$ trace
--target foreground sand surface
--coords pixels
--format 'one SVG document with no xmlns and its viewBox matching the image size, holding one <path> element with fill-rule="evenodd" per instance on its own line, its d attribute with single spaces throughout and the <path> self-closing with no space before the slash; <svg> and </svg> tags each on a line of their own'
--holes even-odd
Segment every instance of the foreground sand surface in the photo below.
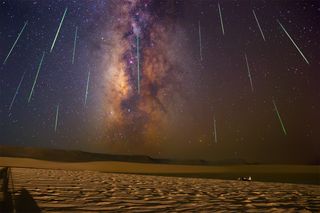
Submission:
<svg viewBox="0 0 320 213">
<path fill-rule="evenodd" d="M 98 211 L 148 212 L 153 211 L 168 212 L 197 212 L 201 211 L 206 212 L 220 211 L 273 212 L 295 212 L 299 211 L 306 212 L 318 212 L 320 208 L 320 186 L 314 185 L 233 181 L 227 180 L 169 177 L 104 173 L 95 171 L 81 171 L 46 169 L 12 168 L 12 175 L 16 202 L 21 202 L 22 196 L 26 197 L 36 205 L 44 212 L 48 211 L 52 212 L 71 211 L 75 212 Z"/>
</svg>

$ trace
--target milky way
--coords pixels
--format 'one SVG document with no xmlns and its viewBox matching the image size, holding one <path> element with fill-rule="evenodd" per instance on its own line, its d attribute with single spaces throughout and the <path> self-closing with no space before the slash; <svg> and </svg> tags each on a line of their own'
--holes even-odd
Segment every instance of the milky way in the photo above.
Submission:
<svg viewBox="0 0 320 213">
<path fill-rule="evenodd" d="M 106 49 L 106 54 L 103 61 L 105 90 L 105 101 L 103 102 L 106 112 L 105 118 L 106 124 L 107 137 L 116 141 L 129 139 L 131 143 L 138 142 L 150 142 L 155 143 L 156 139 L 161 137 L 161 131 L 167 126 L 171 119 L 170 113 L 174 104 L 179 104 L 181 94 L 177 93 L 180 86 L 183 82 L 182 71 L 179 67 L 176 57 L 172 57 L 173 42 L 174 38 L 170 37 L 175 29 L 173 18 L 161 13 L 164 8 L 155 7 L 156 2 L 148 0 L 132 0 L 130 1 L 123 1 L 122 4 L 116 4 L 113 9 L 115 20 L 111 24 L 112 32 L 110 42 L 112 45 Z"/>
</svg>

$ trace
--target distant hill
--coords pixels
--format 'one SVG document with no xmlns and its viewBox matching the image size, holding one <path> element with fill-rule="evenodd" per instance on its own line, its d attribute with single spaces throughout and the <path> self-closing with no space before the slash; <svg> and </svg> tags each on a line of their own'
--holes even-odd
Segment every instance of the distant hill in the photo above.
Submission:
<svg viewBox="0 0 320 213">
<path fill-rule="evenodd" d="M 102 161 L 119 161 L 126 162 L 149 163 L 177 164 L 188 165 L 231 165 L 248 164 L 247 162 L 241 159 L 230 159 L 212 162 L 213 161 L 197 160 L 184 160 L 162 159 L 156 159 L 149 156 L 143 155 L 118 155 L 97 153 L 93 153 L 81 151 L 73 150 L 51 149 L 44 148 L 26 147 L 12 146 L 4 145 L 0 145 L 0 157 L 11 157 L 30 158 L 42 160 L 64 162 L 79 162 Z"/>
</svg>

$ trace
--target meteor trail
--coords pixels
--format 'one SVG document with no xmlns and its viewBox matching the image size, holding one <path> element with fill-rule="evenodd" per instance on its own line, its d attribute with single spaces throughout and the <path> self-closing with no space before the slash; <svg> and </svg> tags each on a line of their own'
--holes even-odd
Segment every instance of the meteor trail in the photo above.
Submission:
<svg viewBox="0 0 320 213">
<path fill-rule="evenodd" d="M 138 34 L 136 38 L 137 52 L 137 67 L 138 75 L 137 79 L 138 89 L 138 94 L 140 94 L 140 52 L 139 47 L 140 43 Z"/>
<path fill-rule="evenodd" d="M 248 75 L 250 82 L 252 93 L 254 90 L 252 80 L 250 69 L 247 57 L 246 53 L 245 55 L 246 65 L 247 67 Z"/>
<path fill-rule="evenodd" d="M 223 21 L 222 16 L 222 14 L 219 2 L 218 3 L 218 7 L 220 19 L 221 25 L 221 27 L 223 35 L 225 34 L 224 29 Z"/>
<path fill-rule="evenodd" d="M 199 19 L 198 23 L 198 27 L 199 37 L 199 43 L 200 57 L 201 62 L 203 60 L 202 49 L 202 41 L 201 28 L 201 24 Z"/>
<path fill-rule="evenodd" d="M 217 143 L 217 135 L 216 124 L 216 120 L 214 115 L 214 135 L 215 143 Z"/>
<path fill-rule="evenodd" d="M 57 38 L 59 33 L 65 17 L 66 13 L 68 8 L 66 6 L 66 8 L 63 15 L 58 28 L 54 39 L 51 47 L 50 52 L 51 53 L 53 49 Z"/>
<path fill-rule="evenodd" d="M 17 89 L 16 87 L 16 91 L 11 102 L 9 107 L 9 111 L 11 111 L 11 109 L 13 105 L 13 104 L 15 101 L 16 97 L 19 92 L 20 87 L 24 79 L 25 73 L 26 72 L 24 72 L 19 83 Z"/>
<path fill-rule="evenodd" d="M 275 101 L 273 99 L 274 110 L 275 108 L 276 113 L 281 125 L 283 131 L 286 136 L 287 134 L 287 133 L 284 125 L 280 115 L 277 108 Z"/>
<path fill-rule="evenodd" d="M 56 110 L 55 124 L 55 128 L 54 129 L 56 133 L 58 123 L 59 113 L 59 105 L 58 103 Z"/>
<path fill-rule="evenodd" d="M 87 83 L 86 87 L 85 100 L 85 104 L 86 106 L 88 93 L 90 78 L 90 70 L 88 73 Z"/>
<path fill-rule="evenodd" d="M 251 11 L 253 11 L 253 15 L 254 15 L 256 21 L 259 28 L 259 29 L 264 41 L 266 41 L 265 38 L 264 34 L 261 27 L 258 19 L 254 10 Z"/>
<path fill-rule="evenodd" d="M 277 20 L 277 21 L 281 27 L 282 29 L 291 41 L 298 51 L 303 58 L 306 62 L 307 64 L 311 64 L 309 62 L 302 52 L 292 38 L 286 30 L 279 20 Z"/>
<path fill-rule="evenodd" d="M 36 77 L 35 77 L 33 85 L 29 95 L 28 102 L 29 103 L 33 94 L 34 88 L 36 84 L 37 80 L 42 64 L 45 54 L 45 53 L 44 51 L 40 62 L 38 67 Z"/>
<path fill-rule="evenodd" d="M 76 25 L 74 40 L 73 55 L 72 60 L 72 64 L 74 64 L 74 60 L 75 56 L 76 45 L 77 35 L 78 28 Z"/>
<path fill-rule="evenodd" d="M 24 25 L 18 35 L 8 54 L 3 63 L 3 65 L 7 63 L 6 62 L 11 54 L 11 53 L 13 50 L 19 39 L 25 28 L 28 23 L 28 22 L 27 20 L 24 24 Z"/>
</svg>

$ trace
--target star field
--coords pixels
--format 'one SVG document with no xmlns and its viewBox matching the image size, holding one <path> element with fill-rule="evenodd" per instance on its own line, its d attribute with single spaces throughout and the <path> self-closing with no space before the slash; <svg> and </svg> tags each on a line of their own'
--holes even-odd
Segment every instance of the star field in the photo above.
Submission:
<svg viewBox="0 0 320 213">
<path fill-rule="evenodd" d="M 155 157 L 216 159 L 239 158 L 254 162 L 277 162 L 312 163 L 319 161 L 320 92 L 319 75 L 320 60 L 319 27 L 320 1 L 306 0 L 289 1 L 205 0 L 146 0 L 40 1 L 6 0 L 0 2 L 0 143 L 9 145 L 46 147 L 83 150 L 97 152 L 151 155 Z M 29 103 L 28 100 L 34 83 L 34 90 Z M 40 69 L 39 65 L 44 51 L 45 53 Z"/>
</svg>

